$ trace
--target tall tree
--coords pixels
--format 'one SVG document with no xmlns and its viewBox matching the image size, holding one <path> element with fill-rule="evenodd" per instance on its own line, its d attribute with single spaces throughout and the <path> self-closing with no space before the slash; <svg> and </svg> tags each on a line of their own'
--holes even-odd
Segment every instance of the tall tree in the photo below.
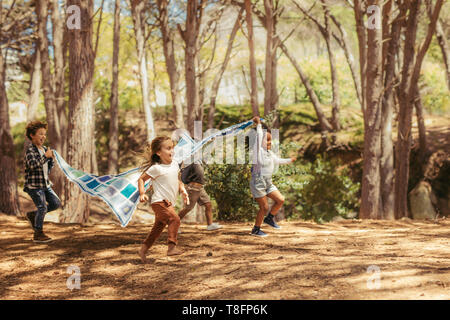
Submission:
<svg viewBox="0 0 450 320">
<path fill-rule="evenodd" d="M 188 0 L 187 3 L 186 22 L 184 31 L 180 25 L 178 25 L 179 32 L 185 44 L 185 79 L 186 93 L 187 115 L 187 128 L 192 136 L 194 133 L 194 121 L 201 121 L 200 114 L 197 77 L 196 71 L 198 40 L 204 10 L 205 0 Z"/>
<path fill-rule="evenodd" d="M 31 121 L 35 119 L 39 101 L 41 81 L 41 73 L 40 52 L 36 47 L 32 60 L 32 69 L 30 73 L 30 78 L 31 78 L 30 82 L 29 91 L 29 99 L 27 111 L 27 121 Z"/>
<path fill-rule="evenodd" d="M 0 212 L 12 215 L 18 215 L 20 211 L 17 188 L 17 182 L 14 152 L 14 147 L 9 120 L 9 108 L 5 85 L 6 79 L 6 60 L 3 55 L 7 51 L 5 47 L 0 46 L 0 165 L 2 169 L 0 171 Z M 4 28 L 3 3 L 0 1 L 0 39 L 5 39 Z M 10 6 L 10 10 L 6 11 L 8 16 L 12 9 Z"/>
<path fill-rule="evenodd" d="M 246 14 L 247 34 L 248 43 L 249 49 L 250 73 L 251 88 L 250 101 L 252 108 L 252 112 L 254 116 L 259 115 L 258 93 L 257 84 L 256 65 L 255 54 L 254 41 L 253 26 L 252 9 L 251 0 L 245 0 L 244 2 Z"/>
<path fill-rule="evenodd" d="M 323 35 L 325 40 L 326 45 L 329 59 L 331 77 L 332 89 L 332 118 L 331 120 L 334 131 L 336 132 L 340 130 L 339 116 L 340 102 L 340 96 L 338 80 L 338 76 L 336 66 L 336 61 L 331 42 L 332 38 L 332 33 L 330 23 L 330 12 L 327 4 L 325 0 L 321 0 L 323 10 L 324 14 L 324 22 L 325 26 Z"/>
<path fill-rule="evenodd" d="M 68 163 L 75 168 L 79 168 L 86 172 L 91 172 L 92 166 L 91 156 L 95 122 L 93 118 L 93 96 L 94 52 L 92 44 L 92 32 L 93 0 L 68 0 L 68 6 L 75 5 L 80 8 L 80 29 L 72 29 L 68 31 L 69 47 L 69 117 L 71 120 L 69 125 L 68 140 Z M 83 223 L 87 222 L 89 215 L 89 197 L 78 188 L 75 184 L 70 183 L 65 185 L 65 191 L 66 203 L 63 211 L 62 222 Z"/>
<path fill-rule="evenodd" d="M 143 106 L 146 120 L 147 136 L 148 141 L 151 141 L 155 136 L 155 132 L 153 116 L 150 104 L 149 87 L 148 78 L 147 63 L 145 51 L 145 1 L 139 0 L 130 0 L 131 4 L 131 11 L 133 20 L 136 42 L 139 66 L 139 70 L 141 89 Z"/>
<path fill-rule="evenodd" d="M 163 49 L 167 72 L 169 77 L 170 89 L 173 107 L 173 111 L 172 112 L 177 128 L 184 128 L 183 109 L 179 85 L 180 78 L 175 56 L 175 35 L 169 24 L 169 12 L 168 8 L 169 0 L 157 0 L 158 10 L 158 25 L 160 29 L 162 37 Z"/>
<path fill-rule="evenodd" d="M 118 173 L 118 167 L 119 151 L 118 146 L 119 130 L 118 107 L 118 91 L 119 69 L 118 63 L 119 57 L 120 27 L 120 0 L 115 0 L 114 15 L 113 48 L 112 71 L 112 78 L 110 102 L 110 113 L 109 136 L 108 172 L 108 173 L 113 174 Z"/>
<path fill-rule="evenodd" d="M 437 0 L 431 15 L 430 22 L 428 26 L 426 36 L 418 51 L 416 50 L 417 27 L 422 0 L 415 1 L 406 1 L 403 5 L 407 6 L 409 12 L 405 27 L 405 40 L 403 52 L 403 66 L 401 74 L 402 77 L 399 88 L 399 120 L 396 153 L 395 199 L 395 214 L 396 218 L 408 216 L 408 210 L 407 199 L 409 176 L 410 153 L 412 136 L 411 132 L 412 122 L 412 114 L 418 92 L 417 85 L 423 60 L 431 42 L 443 3 L 443 0 Z"/>
<path fill-rule="evenodd" d="M 364 158 L 362 182 L 361 203 L 359 217 L 363 219 L 367 218 L 376 219 L 381 218 L 380 197 L 380 161 L 381 139 L 380 134 L 381 112 L 382 74 L 381 70 L 382 66 L 382 35 L 381 30 L 377 27 L 367 29 L 367 59 L 372 62 L 367 65 L 365 83 L 371 84 L 365 87 L 366 106 L 364 117 Z M 374 6 L 381 7 L 381 0 L 368 0 L 369 6 Z"/>
</svg>

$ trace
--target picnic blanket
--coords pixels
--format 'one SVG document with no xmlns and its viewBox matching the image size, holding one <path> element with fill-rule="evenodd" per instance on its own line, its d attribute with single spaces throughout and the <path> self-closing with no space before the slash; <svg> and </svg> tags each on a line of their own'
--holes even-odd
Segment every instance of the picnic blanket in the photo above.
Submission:
<svg viewBox="0 0 450 320">
<path fill-rule="evenodd" d="M 130 221 L 139 202 L 138 179 L 142 173 L 139 167 L 114 175 L 97 176 L 72 167 L 53 149 L 56 161 L 63 172 L 68 179 L 78 185 L 82 191 L 92 196 L 101 198 L 112 210 L 119 220 L 122 227 L 126 227 Z M 253 124 L 252 119 L 229 127 L 212 134 L 196 143 L 187 133 L 182 133 L 174 150 L 174 158 L 179 164 L 192 156 L 210 142 L 220 136 L 233 136 L 243 132 L 242 131 Z M 144 186 L 147 191 L 151 184 L 150 178 Z"/>
</svg>

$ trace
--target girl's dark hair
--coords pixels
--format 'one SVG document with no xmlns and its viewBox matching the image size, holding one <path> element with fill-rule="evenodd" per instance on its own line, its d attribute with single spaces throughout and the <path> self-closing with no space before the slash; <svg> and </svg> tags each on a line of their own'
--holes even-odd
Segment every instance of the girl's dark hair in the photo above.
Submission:
<svg viewBox="0 0 450 320">
<path fill-rule="evenodd" d="M 43 128 L 47 130 L 47 124 L 37 120 L 36 121 L 32 121 L 27 124 L 26 129 L 26 135 L 31 141 L 31 135 L 35 135 L 37 131 L 41 128 Z"/>
<path fill-rule="evenodd" d="M 159 136 L 155 138 L 154 138 L 151 143 L 146 146 L 144 153 L 146 156 L 146 160 L 142 163 L 141 167 L 143 172 L 147 171 L 151 166 L 161 161 L 160 157 L 155 153 L 159 152 L 161 149 L 162 143 L 168 140 L 171 140 L 171 138 L 166 136 Z M 147 156 L 150 154 L 150 157 Z"/>
</svg>

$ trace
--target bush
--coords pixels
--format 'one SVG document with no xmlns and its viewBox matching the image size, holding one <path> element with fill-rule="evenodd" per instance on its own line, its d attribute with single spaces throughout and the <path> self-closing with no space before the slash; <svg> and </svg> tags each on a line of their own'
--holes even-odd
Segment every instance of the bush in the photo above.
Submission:
<svg viewBox="0 0 450 320">
<path fill-rule="evenodd" d="M 292 186 L 298 188 L 299 194 L 299 203 L 300 217 L 306 220 L 313 220 L 319 223 L 328 222 L 336 216 L 341 216 L 345 218 L 352 212 L 357 211 L 358 205 L 358 199 L 357 195 L 360 187 L 360 183 L 355 183 L 350 179 L 348 170 L 344 169 L 338 170 L 338 163 L 327 161 L 319 157 L 314 163 L 310 163 L 305 166 L 306 175 L 303 179 L 303 183 L 297 185 L 293 182 Z"/>
<path fill-rule="evenodd" d="M 205 189 L 210 196 L 216 201 L 218 210 L 218 216 L 219 220 L 230 221 L 249 221 L 254 219 L 257 211 L 258 207 L 251 194 L 249 185 L 251 177 L 250 164 L 212 164 L 210 165 L 205 165 L 205 174 L 207 182 Z"/>
</svg>

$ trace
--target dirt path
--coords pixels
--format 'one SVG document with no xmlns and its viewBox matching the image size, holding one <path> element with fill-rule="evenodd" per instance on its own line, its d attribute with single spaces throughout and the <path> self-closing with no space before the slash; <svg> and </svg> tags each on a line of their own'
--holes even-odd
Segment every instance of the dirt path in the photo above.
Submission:
<svg viewBox="0 0 450 320">
<path fill-rule="evenodd" d="M 399 221 L 344 221 L 320 225 L 308 222 L 281 222 L 283 229 L 273 231 L 265 228 L 270 237 L 260 239 L 249 235 L 251 223 L 226 223 L 224 229 L 212 232 L 205 231 L 204 226 L 183 224 L 179 239 L 180 247 L 186 252 L 181 256 L 169 258 L 165 257 L 167 233 L 163 234 L 149 253 L 152 263 L 148 265 L 141 265 L 136 252 L 152 225 L 134 224 L 124 228 L 110 222 L 84 227 L 46 222 L 46 231 L 55 239 L 53 243 L 37 245 L 31 242 L 32 233 L 28 222 L 22 219 L 0 215 L 0 299 L 253 299 L 450 299 L 450 223 L 449 219 L 425 222 Z M 81 273 L 81 289 L 68 290 L 68 266 L 77 266 Z"/>
</svg>

